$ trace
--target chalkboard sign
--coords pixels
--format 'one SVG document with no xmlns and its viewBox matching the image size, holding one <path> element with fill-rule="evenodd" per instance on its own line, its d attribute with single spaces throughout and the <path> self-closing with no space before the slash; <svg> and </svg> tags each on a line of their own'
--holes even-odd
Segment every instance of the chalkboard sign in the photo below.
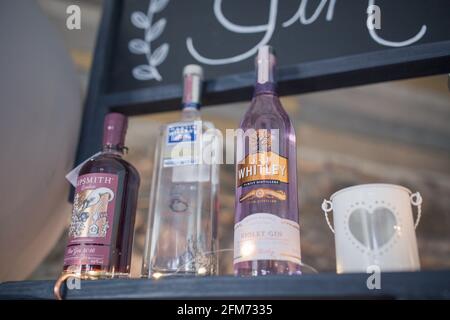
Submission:
<svg viewBox="0 0 450 320">
<path fill-rule="evenodd" d="M 175 84 L 179 84 L 182 67 L 188 63 L 200 63 L 205 69 L 206 79 L 212 79 L 252 71 L 254 67 L 254 57 L 258 46 L 267 43 L 272 44 L 276 49 L 281 67 L 293 66 L 303 63 L 374 52 L 391 48 L 450 40 L 450 2 L 446 0 L 387 1 L 347 0 L 286 0 L 154 0 L 150 1 L 129 0 L 123 2 L 118 22 L 117 40 L 113 48 L 113 55 L 107 92 L 117 92 Z M 369 30 L 367 26 L 367 14 L 368 2 L 376 3 L 379 8 L 380 29 Z"/>
<path fill-rule="evenodd" d="M 181 72 L 184 65 L 196 62 L 204 67 L 206 78 L 204 99 L 205 105 L 210 105 L 250 99 L 254 80 L 254 57 L 259 45 L 270 44 L 276 48 L 279 65 L 279 89 L 281 94 L 293 94 L 450 72 L 450 1 L 444 0 L 207 0 L 104 0 L 104 9 L 91 76 L 77 161 L 79 162 L 99 148 L 101 137 L 101 124 L 105 113 L 113 109 L 130 115 L 172 110 L 178 107 L 181 96 Z"/>
</svg>

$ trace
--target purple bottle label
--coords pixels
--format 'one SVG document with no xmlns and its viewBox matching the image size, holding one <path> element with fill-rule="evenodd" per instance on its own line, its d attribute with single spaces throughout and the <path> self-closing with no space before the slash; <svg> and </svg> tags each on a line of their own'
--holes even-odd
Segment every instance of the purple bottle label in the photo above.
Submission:
<svg viewBox="0 0 450 320">
<path fill-rule="evenodd" d="M 69 232 L 69 243 L 65 253 L 64 265 L 81 265 L 85 264 L 102 265 L 108 265 L 110 253 L 111 236 L 114 218 L 115 202 L 118 183 L 118 176 L 114 174 L 92 173 L 94 174 L 86 174 L 78 177 L 73 207 L 72 217 Z"/>
</svg>

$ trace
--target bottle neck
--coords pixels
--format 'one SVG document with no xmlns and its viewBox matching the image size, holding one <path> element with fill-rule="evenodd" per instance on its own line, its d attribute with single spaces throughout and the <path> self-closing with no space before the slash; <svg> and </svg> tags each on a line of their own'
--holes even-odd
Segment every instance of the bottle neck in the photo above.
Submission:
<svg viewBox="0 0 450 320">
<path fill-rule="evenodd" d="M 201 119 L 200 112 L 199 108 L 198 108 L 194 106 L 183 106 L 182 115 L 181 117 L 183 121 L 194 121 L 199 120 Z"/>
<path fill-rule="evenodd" d="M 102 152 L 102 153 L 111 154 L 113 154 L 122 157 L 127 149 L 126 147 L 117 145 L 107 144 L 105 145 L 103 145 Z"/>
<path fill-rule="evenodd" d="M 272 51 L 270 47 L 264 47 L 259 50 L 258 55 L 256 59 L 256 78 L 257 80 L 255 86 L 254 96 L 260 95 L 262 94 L 277 95 L 277 87 L 275 79 L 276 58 Z"/>
<path fill-rule="evenodd" d="M 182 110 L 182 121 L 191 121 L 200 120 L 200 112 L 199 112 L 201 105 L 200 96 L 201 98 L 201 87 L 202 83 L 201 76 L 197 74 L 186 74 L 184 77 L 183 91 Z"/>
<path fill-rule="evenodd" d="M 183 95 L 182 106 L 183 110 L 193 108 L 200 109 L 201 103 L 201 89 L 202 81 L 200 75 L 194 74 L 187 74 L 184 76 L 183 91 Z"/>
<path fill-rule="evenodd" d="M 103 132 L 103 139 L 102 144 L 103 148 L 103 152 L 123 154 L 125 139 L 126 132 L 128 124 L 127 118 L 123 115 L 118 113 L 109 113 L 105 118 Z"/>
<path fill-rule="evenodd" d="M 257 96 L 265 94 L 268 95 L 278 96 L 277 89 L 277 84 L 274 82 L 267 82 L 262 84 L 260 83 L 256 83 L 254 90 L 254 96 Z"/>
</svg>

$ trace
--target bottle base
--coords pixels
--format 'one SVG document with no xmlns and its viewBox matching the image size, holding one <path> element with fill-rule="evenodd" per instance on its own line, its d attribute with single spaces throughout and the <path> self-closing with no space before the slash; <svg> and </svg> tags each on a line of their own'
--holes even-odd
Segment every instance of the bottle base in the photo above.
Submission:
<svg viewBox="0 0 450 320">
<path fill-rule="evenodd" d="M 106 270 L 92 270 L 72 271 L 66 270 L 62 272 L 61 276 L 69 275 L 73 275 L 73 276 L 82 280 L 92 280 L 113 279 L 126 279 L 130 277 L 130 273 L 110 272 Z"/>
<path fill-rule="evenodd" d="M 249 261 L 241 262 L 234 264 L 234 275 L 237 276 L 249 276 L 247 277 L 256 276 L 284 275 L 303 275 L 302 269 L 300 264 L 295 263 L 287 261 L 275 260 L 256 260 L 254 261 Z"/>
<path fill-rule="evenodd" d="M 197 270 L 184 271 L 170 270 L 165 269 L 163 270 L 155 270 L 151 271 L 150 275 L 143 275 L 142 277 L 154 279 L 173 277 L 183 277 L 212 276 L 216 275 L 216 273 L 211 271 L 209 271 L 204 268 L 200 268 Z"/>
</svg>

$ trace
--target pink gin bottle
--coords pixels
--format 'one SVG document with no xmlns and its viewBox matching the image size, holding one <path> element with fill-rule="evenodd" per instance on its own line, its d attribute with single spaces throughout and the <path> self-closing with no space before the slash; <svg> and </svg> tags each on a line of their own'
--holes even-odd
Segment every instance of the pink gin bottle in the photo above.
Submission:
<svg viewBox="0 0 450 320">
<path fill-rule="evenodd" d="M 238 136 L 236 158 L 236 183 L 234 245 L 234 271 L 236 275 L 245 276 L 301 274 L 301 264 L 296 162 L 296 136 L 288 115 L 280 103 L 274 78 L 276 60 L 272 47 L 262 46 L 256 59 L 257 80 L 251 106 L 245 114 L 240 126 L 242 130 Z"/>
<path fill-rule="evenodd" d="M 69 229 L 69 241 L 67 245 L 64 260 L 63 274 L 72 274 L 84 279 L 91 279 L 129 277 L 135 218 L 140 180 L 137 169 L 121 157 L 126 149 L 124 144 L 127 127 L 127 117 L 118 113 L 109 113 L 104 119 L 103 146 L 102 152 L 85 163 L 80 170 L 76 186 L 71 223 Z"/>
</svg>

